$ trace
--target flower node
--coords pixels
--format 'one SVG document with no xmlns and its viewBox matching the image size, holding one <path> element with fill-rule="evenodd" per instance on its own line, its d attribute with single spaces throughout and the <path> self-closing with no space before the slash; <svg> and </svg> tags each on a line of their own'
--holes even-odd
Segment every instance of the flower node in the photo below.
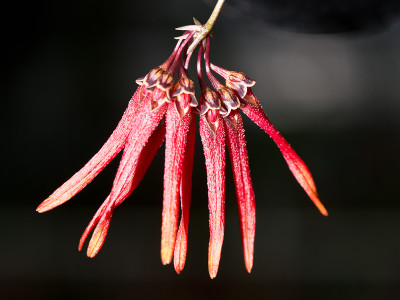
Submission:
<svg viewBox="0 0 400 300">
<path fill-rule="evenodd" d="M 172 97 L 176 100 L 175 103 L 177 112 L 181 119 L 184 117 L 189 110 L 189 107 L 197 107 L 198 103 L 195 96 L 194 85 L 193 81 L 183 75 L 175 85 L 174 90 Z"/>
<path fill-rule="evenodd" d="M 202 92 L 200 99 L 200 115 L 204 115 L 210 109 L 214 110 L 218 110 L 221 108 L 221 104 L 218 93 L 214 91 L 207 87 Z"/>
<path fill-rule="evenodd" d="M 220 111 L 220 114 L 224 117 L 228 116 L 231 112 L 233 110 L 237 110 L 240 106 L 240 101 L 236 94 L 235 94 L 233 90 L 228 87 L 223 87 L 218 90 L 218 92 L 221 96 L 220 98 L 222 102 L 223 106 L 222 104 Z"/>
<path fill-rule="evenodd" d="M 153 69 L 144 77 L 143 82 L 147 89 L 149 89 L 149 90 L 155 87 L 159 84 L 160 79 L 163 75 L 165 71 L 159 67 Z"/>
</svg>

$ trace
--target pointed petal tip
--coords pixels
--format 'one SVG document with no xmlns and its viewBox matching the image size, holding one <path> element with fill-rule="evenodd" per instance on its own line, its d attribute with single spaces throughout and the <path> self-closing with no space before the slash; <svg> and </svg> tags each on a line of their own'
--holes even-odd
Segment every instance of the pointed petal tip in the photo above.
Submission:
<svg viewBox="0 0 400 300">
<path fill-rule="evenodd" d="M 325 217 L 329 216 L 328 212 L 325 208 L 324 205 L 323 207 L 321 203 L 321 207 L 318 207 L 318 208 L 322 215 L 327 216 Z"/>
<path fill-rule="evenodd" d="M 245 253 L 244 262 L 245 263 L 245 267 L 248 273 L 250 274 L 252 270 L 253 264 L 253 253 L 252 251 L 249 255 L 249 253 Z"/>
<path fill-rule="evenodd" d="M 213 279 L 215 278 L 218 272 L 220 260 L 220 252 L 218 253 L 213 252 L 209 252 L 208 267 L 210 278 Z"/>
<path fill-rule="evenodd" d="M 179 255 L 182 253 L 175 253 L 174 256 L 174 268 L 177 273 L 180 274 L 184 268 L 186 260 L 186 255 Z"/>
<path fill-rule="evenodd" d="M 164 266 L 165 265 L 169 264 L 172 262 L 174 251 L 174 247 L 175 245 L 170 243 L 164 238 L 165 234 L 162 234 L 161 245 L 161 260 Z"/>
<path fill-rule="evenodd" d="M 216 276 L 218 272 L 218 266 L 217 268 L 213 268 L 209 267 L 209 273 L 210 279 L 214 279 Z"/>
<path fill-rule="evenodd" d="M 184 266 L 182 266 L 182 265 L 178 263 L 177 265 L 174 265 L 174 268 L 177 274 L 180 274 L 182 271 Z"/>
<path fill-rule="evenodd" d="M 55 202 L 54 199 L 48 198 L 42 202 L 36 209 L 37 212 L 42 213 L 50 210 L 56 207 L 57 206 L 59 206 L 54 203 Z"/>
<path fill-rule="evenodd" d="M 169 249 L 165 249 L 164 246 L 161 251 L 161 260 L 163 265 L 166 265 L 171 263 L 172 259 L 172 253 Z"/>
<path fill-rule="evenodd" d="M 39 206 L 38 206 L 36 210 L 38 213 L 43 213 L 48 211 L 52 209 L 54 207 Z"/>
<path fill-rule="evenodd" d="M 40 204 L 36 209 L 37 212 L 41 213 L 46 212 L 55 208 L 63 204 L 71 198 L 72 197 L 67 197 L 64 195 L 59 196 L 55 195 L 57 193 L 54 193 L 51 195 L 46 199 L 42 202 Z"/>
<path fill-rule="evenodd" d="M 81 251 L 83 247 L 83 246 L 88 234 L 84 235 L 86 234 L 84 233 L 79 242 L 78 249 L 78 251 Z"/>
<path fill-rule="evenodd" d="M 313 191 L 306 191 L 312 201 L 317 208 L 323 216 L 328 216 L 328 212 L 327 210 L 322 203 L 319 198 L 317 194 Z"/>
<path fill-rule="evenodd" d="M 187 247 L 186 249 L 186 244 L 182 245 L 182 243 L 178 240 L 175 247 L 174 256 L 174 268 L 177 273 L 180 274 L 184 268 L 186 260 L 186 253 Z"/>
<path fill-rule="evenodd" d="M 245 265 L 247 272 L 250 274 L 252 270 L 253 264 L 252 262 L 246 262 Z"/>
<path fill-rule="evenodd" d="M 97 255 L 97 254 L 102 246 L 104 241 L 103 242 L 98 240 L 99 239 L 93 240 L 92 241 L 93 237 L 89 243 L 89 245 L 87 251 L 87 256 L 90 258 L 92 258 Z"/>
<path fill-rule="evenodd" d="M 89 243 L 87 251 L 87 255 L 88 257 L 92 258 L 98 254 L 104 243 L 109 229 L 111 216 L 113 214 L 106 214 L 99 222 L 96 227 L 89 242 Z M 86 237 L 84 233 L 81 239 L 82 245 Z"/>
<path fill-rule="evenodd" d="M 104 243 L 105 237 L 106 236 L 98 238 L 98 237 L 94 240 L 92 241 L 93 237 L 89 243 L 89 245 L 87 251 L 87 255 L 89 258 L 93 258 L 98 254 Z"/>
<path fill-rule="evenodd" d="M 87 253 L 87 257 L 92 258 L 94 258 L 98 252 L 100 250 L 98 249 L 96 250 L 88 248 L 86 255 Z"/>
<path fill-rule="evenodd" d="M 322 215 L 327 217 L 328 216 L 328 212 L 324 206 L 319 199 L 317 195 L 316 198 L 311 198 L 315 205 Z"/>
<path fill-rule="evenodd" d="M 320 200 L 317 194 L 315 193 L 309 192 L 308 194 L 310 198 L 314 204 L 323 216 L 328 216 L 328 212 Z"/>
<path fill-rule="evenodd" d="M 94 258 L 98 252 L 93 252 L 95 251 L 91 252 L 89 252 L 88 250 L 87 255 L 89 258 Z"/>
</svg>

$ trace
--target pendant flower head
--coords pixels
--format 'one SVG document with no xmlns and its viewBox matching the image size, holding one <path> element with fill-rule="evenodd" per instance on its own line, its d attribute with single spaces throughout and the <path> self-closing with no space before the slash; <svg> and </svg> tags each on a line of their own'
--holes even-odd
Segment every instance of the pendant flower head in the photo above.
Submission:
<svg viewBox="0 0 400 300">
<path fill-rule="evenodd" d="M 255 198 L 251 179 L 243 124 L 239 110 L 240 109 L 272 138 L 282 153 L 292 173 L 324 216 L 327 212 L 319 200 L 314 182 L 307 167 L 265 115 L 258 100 L 254 95 L 251 88 L 256 83 L 241 72 L 229 71 L 210 63 L 209 57 L 210 47 L 210 37 L 199 38 L 202 26 L 196 20 L 196 25 L 182 27 L 187 31 L 179 39 L 175 48 L 170 57 L 160 66 L 151 70 L 146 76 L 136 81 L 139 85 L 117 127 L 98 153 L 80 170 L 37 207 L 38 212 L 48 211 L 64 203 L 74 196 L 96 177 L 119 152 L 124 151 L 109 195 L 97 211 L 81 237 L 78 248 L 81 250 L 86 239 L 93 230 L 87 250 L 88 257 L 94 257 L 99 251 L 105 241 L 114 209 L 127 199 L 140 182 L 163 141 L 165 140 L 165 156 L 161 243 L 161 259 L 163 264 L 168 264 L 174 259 L 175 270 L 179 273 L 183 270 L 187 254 L 189 214 L 191 196 L 192 174 L 196 129 L 196 116 L 199 116 L 199 129 L 204 152 L 207 174 L 210 239 L 208 265 L 210 277 L 214 279 L 218 270 L 224 236 L 225 174 L 225 145 L 227 145 L 234 177 L 238 207 L 245 264 L 247 271 L 251 271 L 253 262 L 255 227 Z M 197 73 L 201 91 L 199 102 L 195 96 L 194 82 L 188 77 L 188 68 L 192 53 L 191 49 L 199 42 L 201 43 L 197 59 Z M 206 73 L 212 88 L 207 85 L 202 73 L 202 61 L 204 64 Z M 213 75 L 213 71 L 226 80 L 224 86 Z"/>
</svg>

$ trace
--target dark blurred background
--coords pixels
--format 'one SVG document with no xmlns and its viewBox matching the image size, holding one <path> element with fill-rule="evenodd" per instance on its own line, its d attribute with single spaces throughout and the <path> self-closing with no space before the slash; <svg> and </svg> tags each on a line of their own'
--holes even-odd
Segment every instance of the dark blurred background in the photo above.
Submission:
<svg viewBox="0 0 400 300">
<path fill-rule="evenodd" d="M 236 0 L 227 1 L 213 31 L 212 61 L 220 66 L 245 72 L 257 81 L 254 91 L 261 101 L 267 114 L 309 166 L 316 181 L 321 198 L 331 214 L 328 218 L 321 216 L 294 179 L 273 142 L 245 117 L 249 155 L 257 203 L 257 229 L 253 272 L 249 276 L 244 267 L 232 176 L 227 163 L 226 233 L 219 273 L 216 279 L 210 281 L 207 270 L 208 222 L 205 168 L 201 145 L 197 139 L 187 263 L 183 273 L 177 276 L 172 266 L 162 266 L 159 253 L 162 199 L 163 147 L 160 151 L 138 189 L 115 211 L 106 243 L 95 260 L 76 250 L 80 236 L 95 212 L 108 194 L 118 165 L 119 157 L 84 190 L 63 206 L 44 214 L 35 213 L 36 206 L 82 166 L 102 145 L 115 127 L 136 87 L 135 80 L 166 60 L 174 46 L 175 27 L 190 24 L 193 16 L 205 23 L 216 1 L 194 0 L 148 0 L 144 2 L 122 0 L 114 1 L 15 1 L 3 6 L 2 61 L 1 99 L 2 177 L 0 272 L 0 299 L 158 298 L 173 299 L 238 298 L 273 299 L 397 299 L 400 295 L 400 193 L 399 189 L 400 149 L 400 36 L 399 1 Z"/>
</svg>

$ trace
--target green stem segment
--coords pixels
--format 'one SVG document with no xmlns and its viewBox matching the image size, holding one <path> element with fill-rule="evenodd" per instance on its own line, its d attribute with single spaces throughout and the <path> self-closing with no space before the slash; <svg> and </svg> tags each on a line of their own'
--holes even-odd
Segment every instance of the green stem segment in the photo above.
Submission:
<svg viewBox="0 0 400 300">
<path fill-rule="evenodd" d="M 198 34 L 193 42 L 189 47 L 187 51 L 187 54 L 191 53 L 197 46 L 200 42 L 210 34 L 211 30 L 213 27 L 215 22 L 218 17 L 223 5 L 225 1 L 226 0 L 218 0 L 218 1 L 213 11 L 208 20 L 201 28 Z"/>
<path fill-rule="evenodd" d="M 203 26 L 207 28 L 208 32 L 210 32 L 216 20 L 217 19 L 223 5 L 225 1 L 226 0 L 218 0 L 218 1 L 212 13 L 207 22 L 207 23 Z"/>
</svg>

